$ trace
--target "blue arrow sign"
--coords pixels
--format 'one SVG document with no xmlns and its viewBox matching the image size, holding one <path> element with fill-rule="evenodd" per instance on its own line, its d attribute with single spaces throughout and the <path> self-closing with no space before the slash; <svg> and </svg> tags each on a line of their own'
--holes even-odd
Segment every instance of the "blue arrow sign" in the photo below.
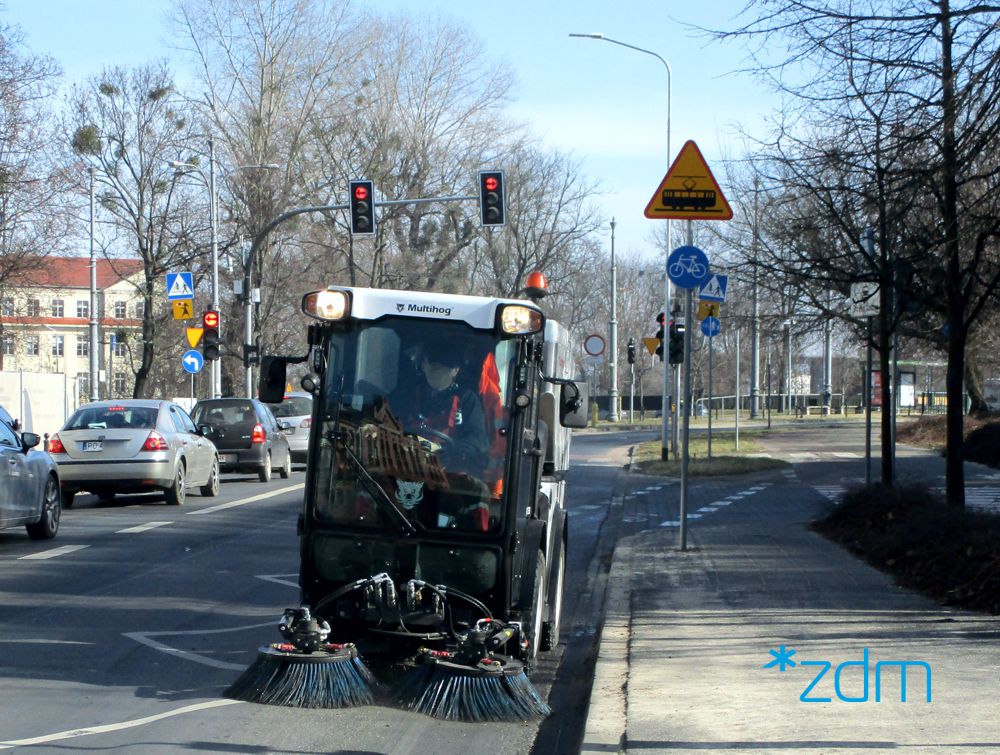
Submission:
<svg viewBox="0 0 1000 755">
<path fill-rule="evenodd" d="M 728 282 L 728 275 L 711 274 L 701 286 L 699 292 L 699 299 L 702 301 L 713 301 L 724 302 L 726 298 L 726 294 Z"/>
<path fill-rule="evenodd" d="M 192 374 L 200 372 L 204 365 L 204 359 L 202 354 L 198 351 L 193 349 L 187 351 L 182 358 L 182 365 L 185 371 Z"/>
<path fill-rule="evenodd" d="M 178 273 L 167 273 L 166 278 L 167 296 L 168 300 L 194 299 L 192 272 L 180 272 Z"/>
<path fill-rule="evenodd" d="M 705 281 L 709 274 L 709 262 L 706 254 L 699 248 L 692 246 L 681 246 L 674 250 L 668 258 L 667 273 L 670 280 L 679 288 L 690 289 L 697 288 Z"/>
<path fill-rule="evenodd" d="M 710 316 L 701 321 L 701 331 L 705 337 L 711 338 L 717 335 L 721 330 L 721 323 L 719 319 L 712 316 Z"/>
</svg>

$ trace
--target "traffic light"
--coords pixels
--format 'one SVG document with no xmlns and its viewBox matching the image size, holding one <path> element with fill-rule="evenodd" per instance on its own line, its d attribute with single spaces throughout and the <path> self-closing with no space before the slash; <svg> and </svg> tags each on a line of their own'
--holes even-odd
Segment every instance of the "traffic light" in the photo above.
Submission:
<svg viewBox="0 0 1000 755">
<path fill-rule="evenodd" d="M 683 363 L 684 357 L 684 337 L 685 325 L 681 322 L 672 321 L 670 323 L 669 360 L 670 365 L 677 365 Z"/>
<path fill-rule="evenodd" d="M 259 349 L 258 345 L 248 344 L 243 344 L 243 362 L 244 368 L 260 364 Z"/>
<path fill-rule="evenodd" d="M 219 332 L 220 320 L 219 312 L 213 311 L 206 311 L 203 316 L 202 354 L 206 361 L 213 361 L 218 359 L 220 354 L 220 336 Z"/>
<path fill-rule="evenodd" d="M 629 338 L 627 346 L 627 358 L 628 364 L 634 364 L 636 355 L 636 344 L 634 338 Z"/>
<path fill-rule="evenodd" d="M 351 233 L 355 235 L 370 235 L 375 233 L 373 182 L 365 180 L 350 181 L 349 187 L 350 199 L 350 223 Z"/>
<path fill-rule="evenodd" d="M 479 189 L 481 220 L 483 226 L 501 226 L 505 224 L 504 192 L 503 171 L 482 171 L 479 175 Z"/>
<path fill-rule="evenodd" d="M 664 326 L 665 316 L 663 312 L 661 312 L 656 316 L 656 321 L 659 326 L 655 336 L 659 343 L 655 351 L 655 355 L 659 358 L 659 361 L 663 362 L 663 354 Z"/>
</svg>

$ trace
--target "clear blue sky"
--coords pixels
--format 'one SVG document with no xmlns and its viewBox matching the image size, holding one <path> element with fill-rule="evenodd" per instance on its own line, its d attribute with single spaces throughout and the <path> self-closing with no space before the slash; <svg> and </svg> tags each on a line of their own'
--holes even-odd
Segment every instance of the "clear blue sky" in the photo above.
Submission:
<svg viewBox="0 0 1000 755">
<path fill-rule="evenodd" d="M 755 130 L 775 98 L 746 76 L 733 73 L 745 63 L 742 49 L 710 43 L 686 30 L 685 24 L 726 26 L 744 4 L 744 0 L 715 0 L 711 2 L 559 0 L 478 3 L 467 0 L 368 0 L 362 5 L 383 13 L 440 14 L 466 23 L 490 52 L 507 60 L 519 75 L 513 113 L 528 123 L 545 142 L 582 160 L 584 173 L 608 192 L 601 203 L 606 215 L 616 217 L 616 250 L 652 256 L 651 233 L 662 221 L 645 220 L 642 212 L 667 170 L 667 70 L 654 57 L 602 41 L 569 38 L 569 32 L 601 32 L 609 37 L 657 52 L 671 64 L 673 73 L 671 148 L 674 154 L 687 139 L 695 140 L 721 182 L 723 171 L 721 156 L 739 154 L 734 123 Z M 62 66 L 70 83 L 97 73 L 106 65 L 132 65 L 173 55 L 164 18 L 171 0 L 8 0 L 2 16 L 7 23 L 21 26 L 33 51 L 52 55 Z M 740 199 L 727 194 L 731 204 Z"/>
</svg>

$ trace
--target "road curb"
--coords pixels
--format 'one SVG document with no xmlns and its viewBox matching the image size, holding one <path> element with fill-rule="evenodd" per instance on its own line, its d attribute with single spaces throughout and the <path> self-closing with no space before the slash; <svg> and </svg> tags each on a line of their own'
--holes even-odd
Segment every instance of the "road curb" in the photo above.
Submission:
<svg viewBox="0 0 1000 755">
<path fill-rule="evenodd" d="M 632 558 L 632 546 L 627 538 L 615 548 L 608 581 L 605 617 L 599 639 L 599 646 L 581 753 L 618 753 L 624 751 L 627 719 L 627 694 L 631 614 L 631 589 L 630 578 Z"/>
</svg>

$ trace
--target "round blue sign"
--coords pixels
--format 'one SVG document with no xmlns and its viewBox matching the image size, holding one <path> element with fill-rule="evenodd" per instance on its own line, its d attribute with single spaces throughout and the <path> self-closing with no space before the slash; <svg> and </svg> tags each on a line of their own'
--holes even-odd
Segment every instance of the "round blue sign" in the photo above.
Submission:
<svg viewBox="0 0 1000 755">
<path fill-rule="evenodd" d="M 713 316 L 710 316 L 701 321 L 701 330 L 704 336 L 711 338 L 717 335 L 721 330 L 721 324 L 719 319 Z"/>
<path fill-rule="evenodd" d="M 200 372 L 204 365 L 204 357 L 199 351 L 191 349 L 187 351 L 182 358 L 182 363 L 183 369 L 189 373 L 194 374 Z"/>
<path fill-rule="evenodd" d="M 669 256 L 667 263 L 667 273 L 670 280 L 680 288 L 689 289 L 698 288 L 709 276 L 709 262 L 706 254 L 700 249 L 694 246 L 681 246 L 674 250 Z"/>
</svg>

